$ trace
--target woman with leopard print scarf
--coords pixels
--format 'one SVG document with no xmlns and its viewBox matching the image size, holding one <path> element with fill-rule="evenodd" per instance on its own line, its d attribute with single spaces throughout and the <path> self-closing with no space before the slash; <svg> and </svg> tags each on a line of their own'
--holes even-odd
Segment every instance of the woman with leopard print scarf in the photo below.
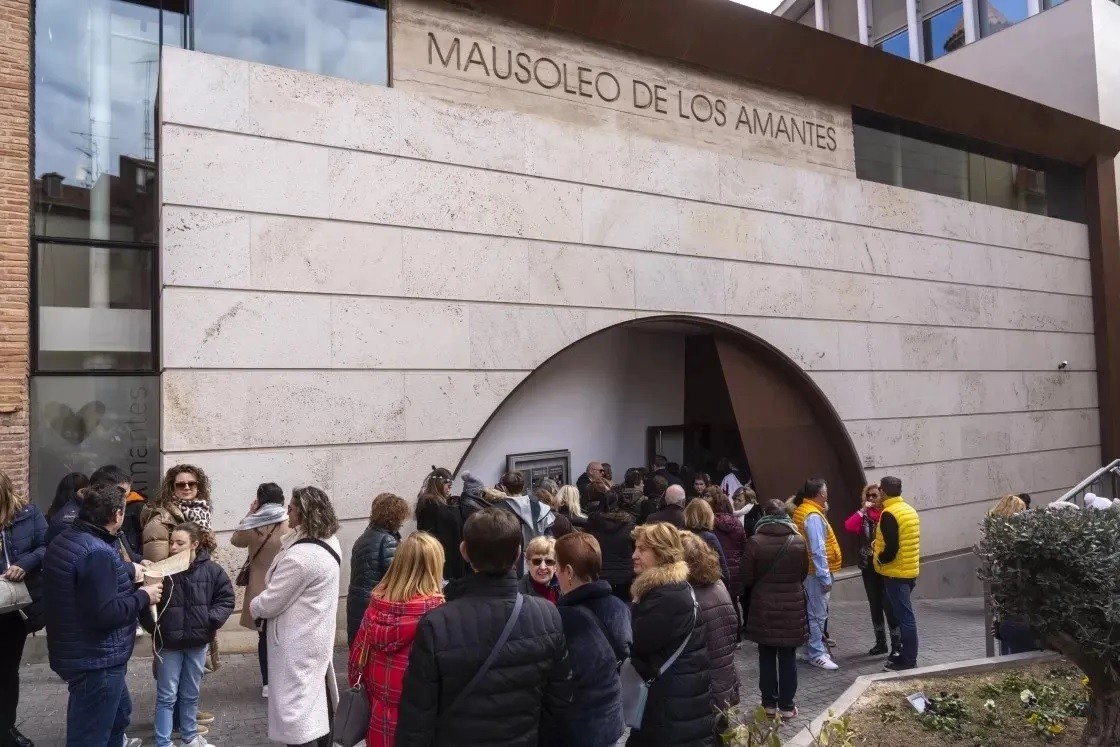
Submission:
<svg viewBox="0 0 1120 747">
<path fill-rule="evenodd" d="M 212 512 L 212 504 L 209 479 L 201 468 L 187 464 L 173 466 L 167 470 L 156 499 L 145 507 L 141 515 L 143 550 L 143 559 L 156 562 L 166 559 L 170 554 L 170 537 L 175 526 L 186 521 L 194 522 L 209 532 Z"/>
</svg>

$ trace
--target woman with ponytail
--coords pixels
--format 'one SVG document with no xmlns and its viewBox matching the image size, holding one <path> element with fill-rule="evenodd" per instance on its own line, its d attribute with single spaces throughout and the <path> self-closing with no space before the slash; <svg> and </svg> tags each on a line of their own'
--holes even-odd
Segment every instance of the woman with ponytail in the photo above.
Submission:
<svg viewBox="0 0 1120 747">
<path fill-rule="evenodd" d="M 464 563 L 458 548 L 462 538 L 462 523 L 457 501 L 452 494 L 453 477 L 451 472 L 445 468 L 433 466 L 431 471 L 426 477 L 417 498 L 415 514 L 417 529 L 428 533 L 438 540 L 444 551 L 443 578 L 448 581 L 460 578 L 464 575 Z"/>
</svg>

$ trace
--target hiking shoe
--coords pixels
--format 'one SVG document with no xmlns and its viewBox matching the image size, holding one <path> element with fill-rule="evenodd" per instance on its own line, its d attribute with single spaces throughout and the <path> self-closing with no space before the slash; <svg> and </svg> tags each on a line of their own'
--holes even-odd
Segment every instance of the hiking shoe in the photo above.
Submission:
<svg viewBox="0 0 1120 747">
<path fill-rule="evenodd" d="M 826 670 L 836 670 L 840 668 L 832 659 L 829 655 L 825 654 L 826 655 L 821 655 L 809 661 L 809 664 L 815 667 Z"/>
<path fill-rule="evenodd" d="M 784 709 L 780 710 L 779 714 L 782 720 L 791 720 L 796 718 L 799 714 L 799 712 L 796 706 L 794 706 L 788 710 Z"/>
<path fill-rule="evenodd" d="M 197 713 L 196 724 L 203 726 L 207 726 L 213 724 L 215 717 L 213 713 L 203 711 L 199 710 Z"/>
</svg>

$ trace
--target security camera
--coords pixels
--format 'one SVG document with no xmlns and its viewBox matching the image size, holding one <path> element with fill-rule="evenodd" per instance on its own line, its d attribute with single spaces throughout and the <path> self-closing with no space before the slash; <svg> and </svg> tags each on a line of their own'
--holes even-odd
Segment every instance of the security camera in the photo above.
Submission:
<svg viewBox="0 0 1120 747">
<path fill-rule="evenodd" d="M 1068 368 L 1068 361 L 1062 360 L 1058 365 L 1058 370 L 1064 370 Z"/>
</svg>

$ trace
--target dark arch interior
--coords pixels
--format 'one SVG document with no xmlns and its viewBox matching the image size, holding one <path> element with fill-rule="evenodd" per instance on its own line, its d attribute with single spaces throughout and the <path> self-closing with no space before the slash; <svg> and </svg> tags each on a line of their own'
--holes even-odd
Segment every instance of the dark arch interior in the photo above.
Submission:
<svg viewBox="0 0 1120 747">
<path fill-rule="evenodd" d="M 645 429 L 644 457 L 648 460 L 659 451 L 691 471 L 713 471 L 720 457 L 728 457 L 750 475 L 760 499 L 789 497 L 810 477 L 823 477 L 829 484 L 830 519 L 844 550 L 845 566 L 857 562 L 858 539 L 842 531 L 843 520 L 858 507 L 864 476 L 856 450 L 846 430 L 827 398 L 800 367 L 765 341 L 745 331 L 712 320 L 680 316 L 662 316 L 622 323 L 577 341 L 542 364 L 520 384 L 493 413 L 468 448 L 456 471 L 461 470 L 488 429 L 502 427 L 497 417 L 535 378 L 551 375 L 550 369 L 588 340 L 621 328 L 683 337 L 683 407 L 680 422 L 650 423 Z M 573 478 L 582 471 L 583 464 L 572 464 Z M 634 464 L 616 465 L 616 472 Z M 580 383 L 594 387 L 594 381 Z M 659 365 L 655 357 L 649 365 Z"/>
</svg>

